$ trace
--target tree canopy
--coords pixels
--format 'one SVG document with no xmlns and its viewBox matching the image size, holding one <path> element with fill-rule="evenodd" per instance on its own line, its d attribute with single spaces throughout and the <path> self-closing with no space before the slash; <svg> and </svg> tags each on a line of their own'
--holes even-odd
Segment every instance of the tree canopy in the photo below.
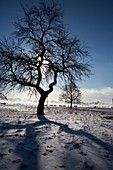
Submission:
<svg viewBox="0 0 113 170">
<path fill-rule="evenodd" d="M 54 87 L 58 82 L 66 84 L 69 81 L 76 85 L 77 81 L 82 79 L 85 76 L 90 76 L 90 66 L 85 59 L 89 56 L 89 52 L 84 48 L 86 47 L 81 46 L 80 40 L 76 37 L 71 37 L 63 21 L 63 15 L 61 9 L 54 3 L 49 4 L 44 2 L 40 2 L 39 6 L 34 5 L 29 7 L 22 6 L 23 14 L 19 19 L 18 17 L 14 23 L 14 31 L 10 38 L 1 39 L 0 42 L 0 90 L 12 90 L 15 88 L 19 90 L 29 90 L 33 92 L 38 92 L 41 97 L 39 103 L 43 103 L 43 106 L 46 98 L 53 90 Z M 46 83 L 47 88 L 45 91 L 44 87 Z M 42 109 L 40 112 L 45 109 L 41 105 Z"/>
<path fill-rule="evenodd" d="M 69 83 L 69 84 L 64 86 L 63 88 L 63 92 L 61 93 L 59 97 L 61 101 L 65 101 L 63 102 L 70 104 L 70 108 L 72 108 L 73 104 L 79 104 L 80 103 L 82 94 L 81 93 L 78 87 L 73 84 Z"/>
</svg>

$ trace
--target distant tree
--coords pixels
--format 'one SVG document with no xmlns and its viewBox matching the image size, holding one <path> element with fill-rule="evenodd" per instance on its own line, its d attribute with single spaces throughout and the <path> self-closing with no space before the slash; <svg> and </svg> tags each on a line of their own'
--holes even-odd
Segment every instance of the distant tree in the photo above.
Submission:
<svg viewBox="0 0 113 170">
<path fill-rule="evenodd" d="M 14 22 L 15 31 L 11 35 L 12 37 L 8 39 L 5 38 L 0 40 L 0 90 L 12 90 L 16 87 L 16 90 L 27 90 L 31 92 L 39 93 L 40 95 L 39 103 L 37 109 L 37 115 L 41 114 L 42 116 L 44 113 L 44 103 L 49 94 L 53 91 L 55 85 L 59 82 L 68 83 L 66 82 L 71 81 L 75 85 L 77 80 L 82 79 L 82 77 L 90 75 L 90 66 L 85 60 L 89 54 L 87 50 L 80 45 L 80 40 L 75 37 L 70 37 L 69 33 L 66 29 L 66 27 L 63 22 L 63 15 L 61 10 L 55 3 L 47 4 L 43 1 L 37 6 L 34 5 L 30 7 L 22 7 L 23 11 L 23 15 Z M 46 84 L 46 90 L 44 89 Z"/>
<path fill-rule="evenodd" d="M 59 96 L 60 100 L 65 102 L 66 103 L 70 104 L 70 108 L 72 108 L 73 104 L 77 104 L 80 103 L 81 99 L 81 93 L 78 87 L 73 84 L 70 83 L 69 85 L 65 85 L 65 88 L 64 86 L 63 91 L 61 95 Z"/>
</svg>

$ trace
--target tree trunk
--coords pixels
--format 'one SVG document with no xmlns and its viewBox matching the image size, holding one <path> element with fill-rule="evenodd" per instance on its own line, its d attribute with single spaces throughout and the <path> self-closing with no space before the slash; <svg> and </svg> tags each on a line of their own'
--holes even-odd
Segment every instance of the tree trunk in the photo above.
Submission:
<svg viewBox="0 0 113 170">
<path fill-rule="evenodd" d="M 46 99 L 48 95 L 44 94 L 42 94 L 39 100 L 39 103 L 37 109 L 37 115 L 44 115 L 44 104 Z"/>
<path fill-rule="evenodd" d="M 70 106 L 70 108 L 72 108 L 73 100 L 71 95 Z"/>
<path fill-rule="evenodd" d="M 70 108 L 72 108 L 72 100 L 70 103 Z"/>
<path fill-rule="evenodd" d="M 53 82 L 49 84 L 49 90 L 45 91 L 40 87 L 39 88 L 39 84 L 36 89 L 37 89 L 37 90 L 40 94 L 41 95 L 39 101 L 39 103 L 37 109 L 37 116 L 42 115 L 44 115 L 44 105 L 45 101 L 48 96 L 53 90 L 53 86 L 57 84 L 57 73 L 59 72 L 55 71 L 54 72 L 54 81 Z"/>
</svg>

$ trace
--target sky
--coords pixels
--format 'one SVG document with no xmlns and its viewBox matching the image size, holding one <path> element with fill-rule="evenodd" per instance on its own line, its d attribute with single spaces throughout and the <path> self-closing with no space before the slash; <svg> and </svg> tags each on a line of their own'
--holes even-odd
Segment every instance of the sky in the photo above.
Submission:
<svg viewBox="0 0 113 170">
<path fill-rule="evenodd" d="M 66 24 L 69 31 L 73 36 L 77 36 L 81 41 L 81 42 L 87 46 L 91 56 L 89 59 L 92 67 L 92 71 L 93 75 L 88 78 L 84 78 L 84 80 L 78 83 L 83 93 L 83 101 L 97 101 L 99 100 L 105 102 L 110 102 L 113 97 L 113 0 L 53 0 L 60 5 L 64 15 L 64 21 Z M 0 36 L 7 36 L 13 31 L 13 27 L 12 23 L 17 15 L 21 15 L 20 1 L 26 5 L 34 3 L 37 4 L 38 0 L 8 0 L 10 1 L 4 0 L 0 0 Z M 52 0 L 47 0 L 45 1 L 49 2 Z"/>
</svg>

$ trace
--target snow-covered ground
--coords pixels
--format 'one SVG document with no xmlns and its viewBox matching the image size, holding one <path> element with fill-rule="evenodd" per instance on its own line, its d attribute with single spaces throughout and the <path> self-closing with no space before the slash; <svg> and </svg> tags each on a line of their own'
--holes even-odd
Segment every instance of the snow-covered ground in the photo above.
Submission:
<svg viewBox="0 0 113 170">
<path fill-rule="evenodd" d="M 41 117 L 37 118 L 36 113 L 36 107 L 26 106 L 21 105 L 17 107 L 9 106 L 0 106 L 0 170 L 65 170 L 113 170 L 113 109 L 79 108 L 70 109 L 65 107 L 53 107 L 45 109 L 45 118 Z"/>
</svg>

